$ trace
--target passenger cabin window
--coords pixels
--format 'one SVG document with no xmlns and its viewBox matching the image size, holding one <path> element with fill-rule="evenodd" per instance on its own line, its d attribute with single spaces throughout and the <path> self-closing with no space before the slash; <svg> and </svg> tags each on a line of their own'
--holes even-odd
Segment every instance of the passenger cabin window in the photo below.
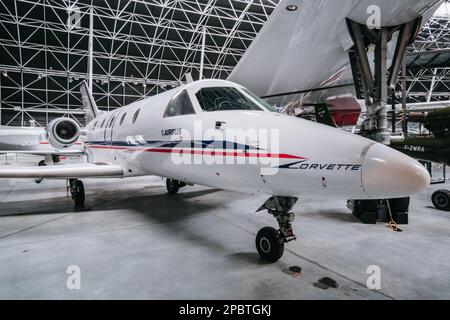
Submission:
<svg viewBox="0 0 450 320">
<path fill-rule="evenodd" d="M 95 129 L 97 125 L 97 122 L 99 121 L 95 121 L 95 123 L 93 125 L 92 130 L 96 130 Z"/>
<path fill-rule="evenodd" d="M 132 123 L 133 125 L 136 121 L 139 115 L 140 111 L 140 109 L 138 109 L 134 114 L 132 119 Z"/>
<path fill-rule="evenodd" d="M 195 114 L 195 112 L 190 98 L 186 90 L 182 90 L 182 91 L 176 94 L 169 102 L 164 114 L 164 117 L 170 117 L 184 115 Z"/>
<path fill-rule="evenodd" d="M 238 110 L 251 110 L 264 111 L 259 106 L 248 98 L 238 90 L 232 87 L 210 87 L 201 89 L 195 94 L 202 109 L 203 110 L 209 112 L 215 111 Z"/>
<path fill-rule="evenodd" d="M 112 117 L 109 125 L 109 128 L 111 128 L 114 122 L 115 118 L 115 117 L 116 116 Z"/>
<path fill-rule="evenodd" d="M 101 127 L 102 128 L 103 128 L 106 120 L 105 118 L 102 122 Z"/>
<path fill-rule="evenodd" d="M 126 117 L 126 113 L 124 113 L 121 118 L 120 121 L 119 125 L 121 126 L 124 121 L 125 117 Z"/>
</svg>

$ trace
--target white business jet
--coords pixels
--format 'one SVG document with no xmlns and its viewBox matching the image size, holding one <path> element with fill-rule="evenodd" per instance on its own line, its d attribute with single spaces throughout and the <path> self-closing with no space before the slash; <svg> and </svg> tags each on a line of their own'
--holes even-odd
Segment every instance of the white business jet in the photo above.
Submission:
<svg viewBox="0 0 450 320">
<path fill-rule="evenodd" d="M 82 155 L 84 151 L 81 146 L 81 141 L 77 140 L 80 134 L 80 130 L 76 121 L 70 118 L 64 117 L 53 119 L 46 128 L 40 127 L 18 127 L 0 126 L 0 154 L 9 154 L 7 153 L 41 155 L 47 158 L 39 162 L 39 166 L 51 162 L 59 162 L 59 156 Z M 59 143 L 54 137 L 56 134 L 63 143 Z"/>
<path fill-rule="evenodd" d="M 336 197 L 347 199 L 378 199 L 409 196 L 422 191 L 429 185 L 430 177 L 427 171 L 416 161 L 397 151 L 368 139 L 323 125 L 277 113 L 255 95 L 240 85 L 222 80 L 203 80 L 193 82 L 106 113 L 99 113 L 94 101 L 85 84 L 81 88 L 84 106 L 91 120 L 85 127 L 84 147 L 91 163 L 47 166 L 43 167 L 0 167 L 0 178 L 56 178 L 69 180 L 71 193 L 76 205 L 83 206 L 85 198 L 84 188 L 81 178 L 124 177 L 151 175 L 166 177 L 168 193 L 176 193 L 180 187 L 190 184 L 197 184 L 246 193 L 265 193 L 270 197 L 259 210 L 267 209 L 277 220 L 279 228 L 266 227 L 259 231 L 256 238 L 256 247 L 262 258 L 272 262 L 277 261 L 283 254 L 284 244 L 295 239 L 291 223 L 294 217 L 291 210 L 299 196 Z M 49 142 L 61 145 L 63 140 L 56 135 Z"/>
</svg>

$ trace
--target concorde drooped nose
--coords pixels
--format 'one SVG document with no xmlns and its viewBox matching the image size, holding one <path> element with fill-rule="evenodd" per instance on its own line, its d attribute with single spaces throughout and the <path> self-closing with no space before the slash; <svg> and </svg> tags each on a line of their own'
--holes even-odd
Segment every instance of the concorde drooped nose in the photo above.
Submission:
<svg viewBox="0 0 450 320">
<path fill-rule="evenodd" d="M 396 198 L 409 196 L 423 191 L 430 185 L 430 176 L 427 170 L 417 161 L 389 147 L 376 143 L 369 148 L 362 166 L 362 182 L 365 193 L 373 198 Z"/>
</svg>

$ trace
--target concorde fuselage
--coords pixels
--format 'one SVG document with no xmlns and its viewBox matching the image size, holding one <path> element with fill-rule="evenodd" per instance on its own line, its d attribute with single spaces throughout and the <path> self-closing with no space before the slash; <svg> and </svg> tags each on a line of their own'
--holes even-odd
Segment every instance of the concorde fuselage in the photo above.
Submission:
<svg viewBox="0 0 450 320">
<path fill-rule="evenodd" d="M 99 116 L 86 126 L 85 146 L 92 162 L 116 163 L 123 167 L 125 176 L 146 175 L 157 175 L 196 184 L 249 193 L 259 192 L 282 196 L 316 195 L 363 199 L 367 198 L 405 196 L 421 191 L 429 182 L 429 174 L 416 161 L 398 152 L 367 139 L 319 124 L 269 111 L 260 105 L 261 111 L 203 111 L 195 95 L 201 88 L 222 87 L 234 87 L 257 105 L 258 101 L 246 93 L 242 87 L 230 82 L 218 80 L 204 80 L 195 82 L 143 100 Z M 186 90 L 196 114 L 164 117 L 168 105 L 182 90 Z M 240 140 L 245 134 L 232 141 L 225 133 L 233 130 L 271 132 L 275 134 L 275 139 L 269 139 L 271 146 L 264 142 L 264 136 L 247 136 L 245 140 Z M 191 161 L 180 162 L 182 156 L 189 157 Z M 276 141 L 280 141 L 278 148 L 273 149 Z"/>
</svg>

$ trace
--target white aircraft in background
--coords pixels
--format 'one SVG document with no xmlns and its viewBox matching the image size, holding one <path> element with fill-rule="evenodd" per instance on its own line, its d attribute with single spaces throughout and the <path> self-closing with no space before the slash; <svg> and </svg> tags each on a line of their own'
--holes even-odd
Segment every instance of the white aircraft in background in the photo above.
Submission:
<svg viewBox="0 0 450 320">
<path fill-rule="evenodd" d="M 151 175 L 166 177 L 168 193 L 176 193 L 180 187 L 189 184 L 199 184 L 233 191 L 250 193 L 261 192 L 271 197 L 258 210 L 266 209 L 277 219 L 279 230 L 269 227 L 261 228 L 256 237 L 256 247 L 262 258 L 275 263 L 282 255 L 285 243 L 295 239 L 291 223 L 294 217 L 291 210 L 299 196 L 338 197 L 345 199 L 380 199 L 409 196 L 428 188 L 430 177 L 426 169 L 413 159 L 397 151 L 368 139 L 309 121 L 273 112 L 270 106 L 242 86 L 224 80 L 200 80 L 131 104 L 110 112 L 99 113 L 94 101 L 85 84 L 81 87 L 83 102 L 90 120 L 84 129 L 83 144 L 90 163 L 34 167 L 2 166 L 0 170 L 0 178 L 42 178 L 68 179 L 72 196 L 77 206 L 83 206 L 85 199 L 84 187 L 81 178 L 124 177 Z M 253 136 L 244 132 L 276 132 L 267 142 L 262 135 Z M 60 137 L 57 131 L 49 143 L 58 145 L 69 137 Z M 242 132 L 229 141 L 227 132 Z"/>
<path fill-rule="evenodd" d="M 5 154 L 8 160 L 8 154 L 26 154 L 42 156 L 45 158 L 38 162 L 38 166 L 45 166 L 49 164 L 56 164 L 66 157 L 79 156 L 84 155 L 84 150 L 79 139 L 80 131 L 79 127 L 76 122 L 72 119 L 64 117 L 60 117 L 50 122 L 47 128 L 35 127 L 16 127 L 0 126 L 0 154 Z M 42 182 L 42 179 L 35 179 L 36 184 Z M 57 134 L 59 140 L 54 139 Z"/>
<path fill-rule="evenodd" d="M 34 155 L 52 156 L 54 162 L 58 162 L 57 157 L 61 155 L 76 155 L 83 154 L 83 149 L 79 140 L 80 130 L 78 125 L 73 119 L 62 117 L 50 122 L 47 128 L 37 127 L 18 127 L 0 126 L 0 154 L 9 153 L 36 154 Z M 55 134 L 59 137 L 58 142 L 55 138 Z"/>
</svg>

